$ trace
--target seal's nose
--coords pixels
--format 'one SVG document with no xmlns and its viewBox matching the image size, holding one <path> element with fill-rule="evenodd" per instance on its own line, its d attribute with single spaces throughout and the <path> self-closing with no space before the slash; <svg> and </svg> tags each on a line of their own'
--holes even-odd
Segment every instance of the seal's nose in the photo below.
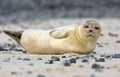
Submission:
<svg viewBox="0 0 120 77">
<path fill-rule="evenodd" d="M 89 32 L 93 33 L 92 32 L 94 31 L 90 29 Z"/>
</svg>

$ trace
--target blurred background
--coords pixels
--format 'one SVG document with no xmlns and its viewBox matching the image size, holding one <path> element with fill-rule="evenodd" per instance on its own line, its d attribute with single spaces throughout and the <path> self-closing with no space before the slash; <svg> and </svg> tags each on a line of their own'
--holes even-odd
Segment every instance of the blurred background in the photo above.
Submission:
<svg viewBox="0 0 120 77">
<path fill-rule="evenodd" d="M 0 0 L 0 27 L 1 25 L 3 30 L 3 25 L 6 30 L 6 28 L 11 29 L 28 29 L 33 28 L 37 29 L 39 28 L 48 29 L 61 26 L 77 23 L 81 23 L 82 19 L 84 20 L 85 19 L 119 19 L 120 15 L 120 0 Z M 9 24 L 9 28 L 8 26 Z"/>
</svg>

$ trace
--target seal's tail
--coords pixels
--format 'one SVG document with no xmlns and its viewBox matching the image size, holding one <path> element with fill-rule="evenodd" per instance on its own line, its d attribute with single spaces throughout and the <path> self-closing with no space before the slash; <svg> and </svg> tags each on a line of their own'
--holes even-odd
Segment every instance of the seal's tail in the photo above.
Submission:
<svg viewBox="0 0 120 77">
<path fill-rule="evenodd" d="M 3 32 L 12 38 L 18 43 L 20 44 L 20 41 L 23 31 L 3 31 Z"/>
</svg>

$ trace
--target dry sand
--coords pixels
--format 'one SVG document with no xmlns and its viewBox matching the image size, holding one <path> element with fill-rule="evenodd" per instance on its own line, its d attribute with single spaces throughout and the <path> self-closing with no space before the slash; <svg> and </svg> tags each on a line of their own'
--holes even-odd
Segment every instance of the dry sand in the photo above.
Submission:
<svg viewBox="0 0 120 77">
<path fill-rule="evenodd" d="M 1 29 L 0 36 L 0 77 L 120 77 L 120 23 L 120 19 L 116 18 L 112 18 L 104 19 L 106 18 L 96 19 L 102 26 L 102 34 L 99 40 L 98 41 L 96 49 L 93 51 L 97 53 L 92 53 L 87 55 L 73 56 L 72 57 L 66 54 L 63 54 L 67 57 L 65 59 L 63 55 L 37 55 L 33 54 L 23 53 L 23 50 L 25 53 L 25 50 L 21 47 L 13 40 L 9 37 L 2 33 L 2 30 L 16 30 L 35 29 L 41 29 L 39 28 L 45 29 L 49 29 L 64 26 L 77 23 L 78 24 L 80 24 L 87 19 L 92 19 L 90 18 L 83 19 L 81 18 L 77 18 L 71 19 L 73 18 L 67 19 L 64 18 L 60 19 L 50 19 L 40 20 L 38 19 L 26 21 L 17 20 L 13 18 L 13 19 L 9 21 L 5 22 L 9 24 L 4 24 L 0 25 L 0 31 Z M 60 61 L 55 61 L 56 59 L 50 57 L 54 56 L 60 59 Z M 74 61 L 73 59 L 73 63 L 70 63 L 69 60 L 71 58 L 76 60 Z M 67 59 L 68 63 L 69 64 L 64 65 L 66 62 Z"/>
</svg>

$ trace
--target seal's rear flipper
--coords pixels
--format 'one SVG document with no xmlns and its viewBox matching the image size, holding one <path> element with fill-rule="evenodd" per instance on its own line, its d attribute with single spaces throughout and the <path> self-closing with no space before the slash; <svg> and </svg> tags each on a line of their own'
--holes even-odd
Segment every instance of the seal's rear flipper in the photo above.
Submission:
<svg viewBox="0 0 120 77">
<path fill-rule="evenodd" d="M 20 44 L 20 41 L 23 31 L 3 31 L 3 32 L 13 38 L 16 42 Z"/>
</svg>

